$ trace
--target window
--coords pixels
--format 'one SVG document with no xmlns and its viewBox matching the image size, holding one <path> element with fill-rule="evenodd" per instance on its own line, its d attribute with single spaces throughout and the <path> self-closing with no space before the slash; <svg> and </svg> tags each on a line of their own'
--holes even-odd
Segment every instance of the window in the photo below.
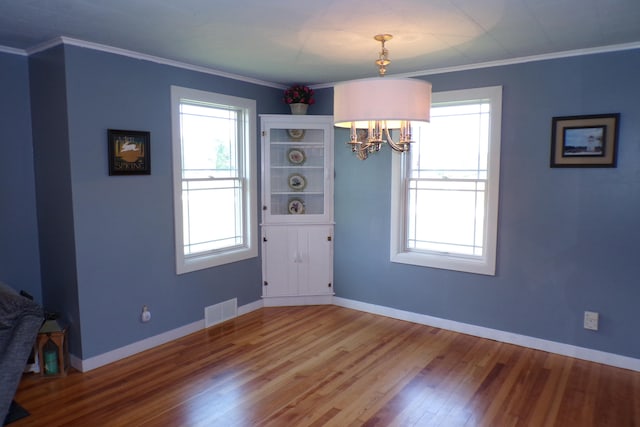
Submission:
<svg viewBox="0 0 640 427">
<path fill-rule="evenodd" d="M 491 275 L 495 275 L 498 207 L 501 113 L 501 86 L 476 89 L 434 93 L 431 112 L 431 123 L 414 126 L 412 150 L 404 156 L 394 155 L 392 168 L 391 261 L 396 262 Z"/>
<path fill-rule="evenodd" d="M 256 102 L 252 100 L 172 86 L 171 91 L 173 138 L 174 202 L 176 256 L 177 274 L 179 274 L 233 262 L 257 256 L 256 167 Z"/>
</svg>

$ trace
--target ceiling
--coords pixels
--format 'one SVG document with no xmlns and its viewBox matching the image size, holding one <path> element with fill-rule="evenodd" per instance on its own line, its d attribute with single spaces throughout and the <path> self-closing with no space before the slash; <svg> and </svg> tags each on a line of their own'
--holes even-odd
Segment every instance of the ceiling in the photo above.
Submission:
<svg viewBox="0 0 640 427">
<path fill-rule="evenodd" d="M 428 74 L 434 70 L 455 69 L 483 63 L 506 62 L 539 56 L 640 47 L 640 1 L 634 0 L 267 0 L 0 0 L 0 44 L 9 52 L 38 50 L 38 46 L 61 37 L 113 47 L 237 75 L 277 85 L 296 83 L 316 85 L 378 75 L 375 65 L 380 46 L 372 37 L 379 33 L 390 33 L 395 37 L 386 44 L 391 62 L 387 75 Z"/>
</svg>

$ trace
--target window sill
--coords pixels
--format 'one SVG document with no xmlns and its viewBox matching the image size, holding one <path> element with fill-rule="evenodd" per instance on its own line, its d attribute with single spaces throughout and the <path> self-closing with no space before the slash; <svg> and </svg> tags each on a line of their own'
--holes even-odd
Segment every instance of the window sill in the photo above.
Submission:
<svg viewBox="0 0 640 427">
<path fill-rule="evenodd" d="M 483 257 L 473 258 L 436 253 L 428 254 L 430 253 L 400 252 L 391 255 L 391 262 L 421 266 L 455 271 L 494 276 L 495 274 L 495 261 Z"/>
</svg>

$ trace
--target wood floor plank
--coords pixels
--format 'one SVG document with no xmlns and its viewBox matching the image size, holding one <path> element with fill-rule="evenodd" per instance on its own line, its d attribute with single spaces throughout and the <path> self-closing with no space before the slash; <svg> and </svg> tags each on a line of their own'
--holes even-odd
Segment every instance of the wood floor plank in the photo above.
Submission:
<svg viewBox="0 0 640 427">
<path fill-rule="evenodd" d="M 45 426 L 235 426 L 239 427 L 324 426 L 438 426 L 538 426 L 623 427 L 640 426 L 640 373 L 598 364 L 334 306 L 267 307 L 87 373 L 72 372 L 65 378 L 45 378 L 31 374 L 24 376 L 15 399 L 32 414 L 14 423 L 12 427 Z"/>
</svg>

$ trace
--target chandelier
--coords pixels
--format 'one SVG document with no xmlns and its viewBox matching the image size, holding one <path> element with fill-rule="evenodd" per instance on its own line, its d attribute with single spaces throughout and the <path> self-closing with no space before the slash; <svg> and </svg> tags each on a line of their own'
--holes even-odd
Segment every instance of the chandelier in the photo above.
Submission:
<svg viewBox="0 0 640 427">
<path fill-rule="evenodd" d="M 429 122 L 431 102 L 431 83 L 421 80 L 406 78 L 383 78 L 391 61 L 388 57 L 389 52 L 384 43 L 392 39 L 391 34 L 379 34 L 373 38 L 381 43 L 381 50 L 375 63 L 378 67 L 379 77 L 349 81 L 336 84 L 334 88 L 334 126 L 351 129 L 349 144 L 357 157 L 363 160 L 371 153 L 379 152 L 383 144 L 387 143 L 394 150 L 402 153 L 409 151 L 411 142 L 411 122 Z M 390 130 L 399 130 L 398 141 L 393 141 Z"/>
</svg>

